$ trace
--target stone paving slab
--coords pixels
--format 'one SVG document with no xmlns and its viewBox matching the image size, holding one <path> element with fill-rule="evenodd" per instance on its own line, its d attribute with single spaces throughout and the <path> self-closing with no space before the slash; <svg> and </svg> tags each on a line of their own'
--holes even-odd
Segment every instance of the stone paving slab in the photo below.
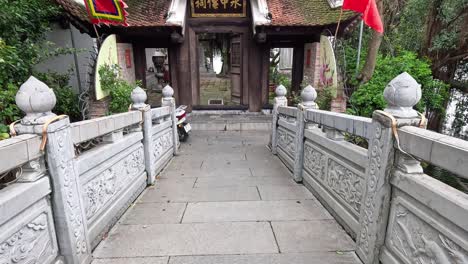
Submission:
<svg viewBox="0 0 468 264">
<path fill-rule="evenodd" d="M 296 186 L 297 184 L 293 179 L 289 179 L 285 177 L 264 177 L 242 176 L 238 176 L 234 177 L 230 176 L 222 176 L 220 177 L 199 177 L 196 181 L 194 187 L 197 188 L 216 188 L 220 187 L 241 186 L 249 186 L 272 185 L 279 185 L 283 186 L 288 185 Z"/>
<path fill-rule="evenodd" d="M 212 222 L 245 221 L 293 221 L 306 220 L 329 219 L 333 219 L 331 215 L 316 201 L 312 200 L 307 200 L 297 201 L 291 200 L 289 201 L 258 201 L 236 202 L 215 202 L 193 203 L 188 204 L 187 208 L 184 215 L 183 223 L 200 222 Z"/>
<path fill-rule="evenodd" d="M 214 188 L 182 188 L 153 189 L 147 190 L 138 202 L 144 203 L 153 202 L 193 202 L 216 201 L 237 201 L 260 200 L 257 189 L 256 187 L 236 187 Z"/>
<path fill-rule="evenodd" d="M 316 199 L 303 185 L 289 186 L 264 185 L 263 185 L 257 186 L 262 200 L 287 200 L 308 199 Z"/>
<path fill-rule="evenodd" d="M 278 222 L 272 222 L 272 226 L 281 252 L 303 252 L 326 251 L 351 251 L 355 249 L 355 244 L 349 236 L 345 232 L 342 227 L 337 224 L 335 220 L 314 220 L 312 221 Z"/>
<path fill-rule="evenodd" d="M 160 189 L 171 188 L 179 188 L 177 187 L 189 188 L 193 187 L 196 181 L 197 181 L 197 177 L 176 177 L 178 178 L 173 177 L 171 178 L 159 177 L 157 181 L 154 186 L 148 188 L 148 189 L 152 189 L 156 188 Z"/>
<path fill-rule="evenodd" d="M 324 208 L 304 186 L 293 181 L 290 172 L 277 157 L 271 154 L 267 148 L 269 133 L 212 131 L 208 132 L 193 131 L 188 142 L 182 144 L 180 152 L 158 176 L 155 186 L 149 187 L 112 230 L 109 235 L 94 251 L 95 264 L 120 263 L 141 264 L 221 264 L 226 263 L 241 264 L 295 264 L 360 263 L 354 252 L 355 244 Z"/>
<path fill-rule="evenodd" d="M 96 259 L 91 263 L 95 264 L 167 264 L 169 259 L 169 257 L 145 257 L 141 258 L 114 258 Z"/>
<path fill-rule="evenodd" d="M 183 169 L 185 170 L 173 168 L 166 170 L 162 173 L 160 177 L 163 178 L 187 177 L 233 177 L 252 176 L 252 171 L 248 168 L 239 168 L 228 170 L 223 170 L 222 168 L 216 169 L 199 170 L 197 169 Z"/>
<path fill-rule="evenodd" d="M 235 223 L 216 223 L 182 224 L 140 225 L 122 225 L 113 230 L 105 242 L 100 244 L 93 254 L 98 258 L 119 257 L 164 256 L 191 255 L 236 254 L 278 253 L 278 249 L 269 223 L 239 222 Z"/>
<path fill-rule="evenodd" d="M 120 224 L 129 225 L 149 225 L 153 224 L 174 223 L 179 223 L 182 219 L 183 214 L 187 205 L 184 203 L 136 203 L 129 209 L 121 219 Z"/>
<path fill-rule="evenodd" d="M 316 252 L 312 253 L 302 253 L 280 254 L 269 254 L 247 255 L 232 255 L 210 256 L 183 256 L 171 257 L 168 264 L 322 264 L 326 263 L 335 264 L 356 264 L 361 263 L 355 254 L 351 252 L 335 253 L 337 252 Z"/>
<path fill-rule="evenodd" d="M 291 173 L 287 167 L 283 166 L 284 167 L 276 168 L 260 168 L 258 167 L 250 168 L 250 173 L 251 171 L 252 176 L 261 177 L 279 177 L 277 176 L 292 178 Z"/>
</svg>

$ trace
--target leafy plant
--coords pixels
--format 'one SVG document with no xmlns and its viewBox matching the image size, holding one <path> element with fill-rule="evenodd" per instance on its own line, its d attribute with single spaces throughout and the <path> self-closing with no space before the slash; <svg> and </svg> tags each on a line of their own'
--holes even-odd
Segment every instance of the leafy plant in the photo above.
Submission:
<svg viewBox="0 0 468 264">
<path fill-rule="evenodd" d="M 21 118 L 23 114 L 21 112 L 15 104 L 15 96 L 19 87 L 23 83 L 32 75 L 38 76 L 39 74 L 34 68 L 34 66 L 45 59 L 61 54 L 66 54 L 71 53 L 72 49 L 53 47 L 51 42 L 46 41 L 45 33 L 50 31 L 50 26 L 52 19 L 59 15 L 60 11 L 57 5 L 48 0 L 0 0 L 0 47 L 0 127 L 4 127 L 8 124 Z M 57 108 L 61 107 L 63 102 L 72 100 L 73 97 L 70 89 L 57 92 Z M 59 113 L 62 111 L 70 115 L 69 107 L 62 110 L 53 110 Z M 45 75 L 41 75 L 39 78 L 44 80 Z M 62 89 L 67 84 L 58 86 Z"/>
<path fill-rule="evenodd" d="M 77 121 L 81 120 L 81 114 L 79 108 L 79 103 L 78 96 L 68 84 L 70 76 L 71 70 L 66 74 L 62 74 L 54 72 L 41 73 L 37 73 L 38 78 L 52 88 L 55 94 L 57 101 L 56 105 L 53 110 L 54 113 L 59 114 L 65 114 L 69 116 L 72 121 Z"/>
<path fill-rule="evenodd" d="M 21 118 L 22 114 L 20 109 L 16 106 L 15 99 L 16 93 L 18 88 L 15 84 L 9 83 L 6 87 L 0 90 L 0 124 L 7 125 Z"/>
<path fill-rule="evenodd" d="M 317 91 L 317 97 L 316 101 L 315 101 L 321 110 L 326 110 L 330 111 L 331 109 L 331 102 L 333 98 L 333 96 L 331 88 L 327 87 L 324 88 Z"/>
<path fill-rule="evenodd" d="M 0 125 L 0 140 L 3 140 L 9 138 L 10 136 L 8 132 L 9 132 L 9 130 L 8 126 L 1 124 Z"/>
<path fill-rule="evenodd" d="M 432 112 L 445 112 L 445 106 L 443 102 L 448 98 L 448 86 L 442 82 L 433 78 L 429 62 L 425 60 L 417 58 L 416 53 L 405 51 L 396 56 L 379 56 L 377 60 L 377 65 L 372 79 L 368 82 L 360 86 L 352 95 L 350 99 L 351 108 L 347 109 L 350 114 L 370 117 L 374 110 L 383 109 L 387 106 L 383 96 L 383 91 L 387 84 L 396 76 L 405 71 L 409 73 L 416 81 L 422 85 L 422 99 L 417 106 L 418 111 L 426 111 L 426 116 Z"/>
<path fill-rule="evenodd" d="M 104 65 L 99 68 L 100 81 L 101 83 L 101 88 L 104 90 L 109 91 L 110 100 L 109 109 L 109 114 L 119 113 L 128 111 L 128 106 L 132 103 L 131 98 L 131 93 L 134 87 L 124 80 L 119 77 L 119 71 L 120 69 L 118 65 Z"/>
</svg>

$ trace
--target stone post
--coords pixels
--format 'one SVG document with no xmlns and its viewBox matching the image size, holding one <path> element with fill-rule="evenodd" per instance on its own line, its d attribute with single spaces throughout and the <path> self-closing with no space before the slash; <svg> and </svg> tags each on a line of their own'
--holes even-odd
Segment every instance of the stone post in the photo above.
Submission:
<svg viewBox="0 0 468 264">
<path fill-rule="evenodd" d="M 58 119 L 54 122 L 50 122 L 57 116 L 51 112 L 56 102 L 56 98 L 52 90 L 47 85 L 31 76 L 20 88 L 16 96 L 16 102 L 19 108 L 27 114 L 15 128 L 18 133 L 31 133 L 42 134 L 43 127 L 48 124 L 46 129 L 47 135 L 46 155 L 48 168 L 51 179 L 52 194 L 51 198 L 58 243 L 60 250 L 60 255 L 64 257 L 65 262 L 71 264 L 83 264 L 92 262 L 91 250 L 89 242 L 87 227 L 87 221 L 85 215 L 80 192 L 79 177 L 74 159 L 74 148 L 71 137 L 71 132 L 70 123 L 68 118 Z"/>
<path fill-rule="evenodd" d="M 287 106 L 287 100 L 286 95 L 287 91 L 285 87 L 283 85 L 279 85 L 275 90 L 276 96 L 274 99 L 272 114 L 272 124 L 271 145 L 271 149 L 272 153 L 276 155 L 277 153 L 277 133 L 278 111 L 278 107 L 283 106 Z"/>
<path fill-rule="evenodd" d="M 392 169 L 394 165 L 395 152 L 394 145 L 394 136 L 392 130 L 392 125 L 401 126 L 419 123 L 418 114 L 412 107 L 417 104 L 421 97 L 421 90 L 420 86 L 409 74 L 405 72 L 393 79 L 387 86 L 384 91 L 384 97 L 388 104 L 388 108 L 384 111 L 375 111 L 373 114 L 373 127 L 374 131 L 369 141 L 369 151 L 368 149 L 369 162 L 366 172 L 366 180 L 365 187 L 360 214 L 360 232 L 357 238 L 357 253 L 365 264 L 378 264 L 381 249 L 385 241 L 386 230 L 389 214 L 391 190 L 390 178 Z"/>
<path fill-rule="evenodd" d="M 315 89 L 310 84 L 302 90 L 301 94 L 302 102 L 298 106 L 297 116 L 296 121 L 297 119 L 296 143 L 295 141 L 296 148 L 294 162 L 293 177 L 296 182 L 302 182 L 303 161 L 304 149 L 304 130 L 306 125 L 305 118 L 305 112 L 309 109 L 318 109 L 318 107 L 314 100 L 317 98 L 317 93 Z"/>
<path fill-rule="evenodd" d="M 163 88 L 162 92 L 163 96 L 162 101 L 162 106 L 169 106 L 171 109 L 172 128 L 173 134 L 173 149 L 174 155 L 178 155 L 178 148 L 179 144 L 177 128 L 177 119 L 175 111 L 176 109 L 176 104 L 174 96 L 173 98 L 174 91 L 172 87 L 168 85 L 167 85 Z"/>
<path fill-rule="evenodd" d="M 145 103 L 147 99 L 147 94 L 142 88 L 137 86 L 131 93 L 132 105 L 131 109 L 141 111 L 142 115 L 143 125 L 143 141 L 144 149 L 145 169 L 147 173 L 147 181 L 148 185 L 154 185 L 156 177 L 154 166 L 156 162 L 153 158 L 153 152 L 152 127 L 152 123 L 151 110 L 150 106 Z"/>
</svg>

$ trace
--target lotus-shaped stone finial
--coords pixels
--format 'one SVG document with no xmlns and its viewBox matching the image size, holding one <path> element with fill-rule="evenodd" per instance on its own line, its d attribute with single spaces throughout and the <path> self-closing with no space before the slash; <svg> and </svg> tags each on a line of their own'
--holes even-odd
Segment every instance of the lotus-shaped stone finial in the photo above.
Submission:
<svg viewBox="0 0 468 264">
<path fill-rule="evenodd" d="M 384 97 L 388 104 L 388 107 L 384 110 L 390 113 L 397 117 L 404 118 L 408 118 L 417 117 L 418 113 L 412 108 L 417 104 L 421 98 L 421 85 L 410 75 L 406 72 L 405 72 L 392 79 L 386 87 L 384 91 Z"/>
<path fill-rule="evenodd" d="M 51 118 L 57 116 L 50 111 L 55 107 L 56 101 L 56 97 L 52 89 L 51 89 L 44 83 L 32 76 L 25 82 L 21 85 L 16 95 L 15 99 L 17 106 L 27 115 L 20 121 L 24 125 L 40 125 L 44 123 Z"/>
</svg>

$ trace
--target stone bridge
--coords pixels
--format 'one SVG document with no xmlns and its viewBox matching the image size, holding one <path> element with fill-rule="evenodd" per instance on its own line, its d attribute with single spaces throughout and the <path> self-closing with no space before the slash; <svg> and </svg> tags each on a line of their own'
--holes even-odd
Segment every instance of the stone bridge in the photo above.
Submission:
<svg viewBox="0 0 468 264">
<path fill-rule="evenodd" d="M 163 91 L 162 107 L 151 109 L 145 104 L 146 93 L 138 86 L 132 93 L 133 103 L 129 112 L 71 124 L 67 116 L 57 116 L 51 112 L 55 104 L 55 97 L 51 89 L 33 77 L 21 86 L 16 98 L 18 106 L 27 114 L 21 121 L 11 126 L 13 138 L 0 141 L 0 174 L 2 178 L 10 178 L 10 183 L 0 190 L 0 263 L 63 263 L 72 264 L 103 263 L 160 264 L 259 263 L 295 264 L 328 263 L 408 263 L 468 264 L 468 195 L 424 174 L 421 163 L 435 165 L 457 175 L 462 179 L 468 179 L 468 142 L 425 130 L 425 119 L 411 108 L 421 99 L 421 88 L 412 77 L 404 73 L 390 82 L 383 93 L 389 107 L 383 111 L 375 111 L 371 119 L 319 110 L 314 102 L 317 94 L 310 85 L 302 91 L 303 102 L 296 107 L 288 107 L 285 87 L 277 87 L 270 132 L 252 131 L 193 131 L 188 143 L 179 144 L 176 130 L 175 105 L 172 88 L 166 87 Z"/>
</svg>

